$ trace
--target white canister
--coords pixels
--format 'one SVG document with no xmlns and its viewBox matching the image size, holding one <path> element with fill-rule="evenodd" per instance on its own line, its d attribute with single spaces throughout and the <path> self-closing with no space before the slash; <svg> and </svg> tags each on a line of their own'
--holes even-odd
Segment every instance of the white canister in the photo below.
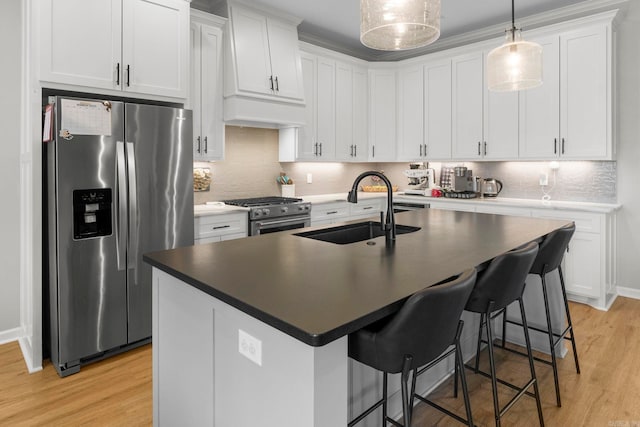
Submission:
<svg viewBox="0 0 640 427">
<path fill-rule="evenodd" d="M 295 184 L 284 184 L 286 185 L 281 185 L 281 193 L 283 197 L 295 197 Z"/>
</svg>

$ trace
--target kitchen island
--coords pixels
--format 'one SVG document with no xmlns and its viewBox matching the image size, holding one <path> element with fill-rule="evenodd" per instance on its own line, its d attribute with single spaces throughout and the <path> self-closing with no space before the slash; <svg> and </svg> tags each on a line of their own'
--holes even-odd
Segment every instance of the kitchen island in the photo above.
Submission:
<svg viewBox="0 0 640 427">
<path fill-rule="evenodd" d="M 154 266 L 153 320 L 154 420 L 155 425 L 276 426 L 339 426 L 347 424 L 349 397 L 358 390 L 349 390 L 348 374 L 347 335 L 398 310 L 406 298 L 418 291 L 455 275 L 467 268 L 481 265 L 503 253 L 566 225 L 565 221 L 434 210 L 404 212 L 396 215 L 397 224 L 421 227 L 417 232 L 398 236 L 394 246 L 386 246 L 384 237 L 345 245 L 338 245 L 295 235 L 296 231 L 268 234 L 244 239 L 176 249 L 146 255 L 145 260 Z"/>
</svg>

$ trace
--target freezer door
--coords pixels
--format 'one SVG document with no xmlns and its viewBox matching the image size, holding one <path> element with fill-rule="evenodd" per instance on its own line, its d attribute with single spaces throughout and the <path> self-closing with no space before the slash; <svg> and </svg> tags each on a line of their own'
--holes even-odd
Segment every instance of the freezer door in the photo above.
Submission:
<svg viewBox="0 0 640 427">
<path fill-rule="evenodd" d="M 52 361 L 58 366 L 75 363 L 80 359 L 126 344 L 127 336 L 126 309 L 126 269 L 118 270 L 117 237 L 118 200 L 116 164 L 116 148 L 118 140 L 123 141 L 124 104 L 112 102 L 111 113 L 112 135 L 75 135 L 58 138 L 48 146 L 48 204 L 49 252 L 52 346 Z M 60 132 L 61 118 L 65 113 L 64 105 L 59 97 L 56 102 L 56 136 Z"/>
<path fill-rule="evenodd" d="M 125 122 L 130 211 L 128 270 L 128 339 L 130 343 L 151 336 L 151 266 L 141 261 L 144 253 L 189 245 L 193 245 L 194 231 L 193 208 L 193 183 L 192 118 L 191 111 L 187 110 L 136 104 L 126 104 Z"/>
</svg>

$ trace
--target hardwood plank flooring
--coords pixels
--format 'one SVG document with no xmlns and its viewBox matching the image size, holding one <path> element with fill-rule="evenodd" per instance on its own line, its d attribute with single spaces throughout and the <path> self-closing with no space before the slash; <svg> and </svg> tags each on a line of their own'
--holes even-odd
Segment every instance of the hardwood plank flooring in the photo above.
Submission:
<svg viewBox="0 0 640 427">
<path fill-rule="evenodd" d="M 60 379 L 51 365 L 47 362 L 41 372 L 28 375 L 17 342 L 0 345 L 0 426 L 148 426 L 152 424 L 152 392 L 151 345 L 145 346 L 82 368 L 80 373 Z M 619 297 L 609 312 L 602 312 L 581 304 L 571 304 L 582 374 L 576 374 L 571 353 L 559 362 L 562 408 L 556 408 L 551 367 L 536 363 L 536 370 L 540 383 L 546 426 L 579 426 L 640 427 L 640 310 L 640 301 Z M 494 426 L 490 380 L 467 371 L 474 419 L 476 426 Z M 522 427 L 538 426 L 534 400 L 525 396 L 506 414 L 502 425 Z M 523 379 L 528 371 L 526 358 L 498 350 L 498 372 L 500 377 L 516 382 Z M 413 426 L 458 426 L 462 425 L 421 403 L 416 408 Z M 452 399 L 452 382 L 446 382 L 430 397 L 460 414 L 464 413 L 462 398 Z M 511 392 L 501 387 L 501 398 L 504 403 L 510 398 Z M 482 362 L 486 369 L 487 357 L 483 353 Z"/>
</svg>

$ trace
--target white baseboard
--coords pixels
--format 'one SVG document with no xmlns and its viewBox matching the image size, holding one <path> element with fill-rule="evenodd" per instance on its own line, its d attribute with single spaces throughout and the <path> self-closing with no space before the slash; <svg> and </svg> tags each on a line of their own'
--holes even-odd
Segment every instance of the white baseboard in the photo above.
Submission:
<svg viewBox="0 0 640 427">
<path fill-rule="evenodd" d="M 28 337 L 20 337 L 18 341 L 19 341 L 20 346 L 29 374 L 43 370 L 42 365 L 38 366 L 33 366 L 33 352 L 31 343 Z"/>
<path fill-rule="evenodd" d="M 617 286 L 616 289 L 619 296 L 635 299 L 640 299 L 640 289 L 639 289 L 624 287 Z"/>
<path fill-rule="evenodd" d="M 3 331 L 0 331 L 0 345 L 3 344 L 18 340 L 22 335 L 22 328 L 20 327 L 16 327 L 18 328 L 15 328 Z"/>
</svg>

